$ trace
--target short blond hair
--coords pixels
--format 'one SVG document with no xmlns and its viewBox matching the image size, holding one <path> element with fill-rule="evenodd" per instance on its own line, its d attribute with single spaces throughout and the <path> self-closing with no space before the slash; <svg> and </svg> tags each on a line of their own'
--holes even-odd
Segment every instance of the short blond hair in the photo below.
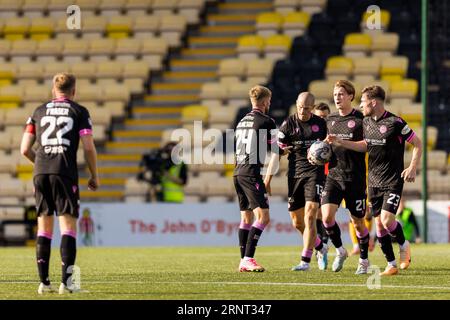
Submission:
<svg viewBox="0 0 450 320">
<path fill-rule="evenodd" d="M 335 84 L 334 88 L 344 88 L 344 89 L 349 95 L 353 95 L 353 96 L 351 100 L 352 102 L 355 97 L 355 88 L 353 84 L 350 81 L 346 80 L 338 80 Z"/>
<path fill-rule="evenodd" d="M 249 90 L 249 96 L 251 100 L 257 104 L 263 101 L 263 100 L 272 96 L 272 94 L 271 90 L 263 86 L 258 85 L 256 86 L 255 86 Z"/>
<path fill-rule="evenodd" d="M 71 92 L 75 87 L 76 83 L 76 79 L 74 75 L 66 73 L 57 73 L 53 78 L 53 82 L 54 88 L 62 93 L 68 94 L 72 93 Z"/>
</svg>

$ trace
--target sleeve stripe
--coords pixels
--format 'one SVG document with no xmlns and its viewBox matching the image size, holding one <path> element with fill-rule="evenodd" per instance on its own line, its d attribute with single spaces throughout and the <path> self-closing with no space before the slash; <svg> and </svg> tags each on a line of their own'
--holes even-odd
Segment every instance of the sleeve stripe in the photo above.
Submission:
<svg viewBox="0 0 450 320">
<path fill-rule="evenodd" d="M 414 131 L 412 131 L 411 135 L 405 140 L 408 142 L 410 142 L 416 135 Z"/>
<path fill-rule="evenodd" d="M 83 129 L 79 131 L 79 135 L 81 136 L 88 135 L 92 135 L 92 130 L 90 129 Z"/>
<path fill-rule="evenodd" d="M 35 126 L 32 124 L 27 124 L 25 130 L 25 132 L 33 134 L 35 134 Z"/>
<path fill-rule="evenodd" d="M 279 142 L 278 141 L 278 146 L 283 149 L 287 147 L 287 144 L 286 144 Z"/>
</svg>

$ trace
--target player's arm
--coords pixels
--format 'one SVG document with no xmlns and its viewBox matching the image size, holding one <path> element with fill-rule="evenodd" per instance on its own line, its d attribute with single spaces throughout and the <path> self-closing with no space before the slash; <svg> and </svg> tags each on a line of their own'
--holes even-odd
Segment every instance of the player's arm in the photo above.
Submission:
<svg viewBox="0 0 450 320">
<path fill-rule="evenodd" d="M 33 163 L 34 163 L 35 159 L 35 153 L 32 147 L 35 141 L 35 135 L 32 133 L 28 132 L 24 132 L 22 139 L 20 148 L 22 156 L 23 155 L 24 156 Z"/>
<path fill-rule="evenodd" d="M 88 182 L 88 189 L 94 191 L 99 187 L 99 181 L 97 167 L 97 154 L 92 134 L 85 134 L 80 137 L 82 142 L 85 159 L 88 165 L 88 168 L 90 172 L 91 176 Z"/>
<path fill-rule="evenodd" d="M 406 141 L 413 145 L 413 152 L 411 161 L 409 167 L 404 170 L 401 175 L 401 176 L 405 181 L 410 182 L 414 182 L 415 180 L 417 168 L 418 165 L 422 154 L 422 143 L 419 137 L 413 133 L 412 136 Z"/>
<path fill-rule="evenodd" d="M 328 135 L 324 141 L 329 142 L 327 143 L 332 144 L 344 147 L 344 148 L 352 150 L 358 152 L 366 152 L 367 150 L 367 144 L 365 140 L 355 141 L 344 140 L 334 135 Z"/>
</svg>

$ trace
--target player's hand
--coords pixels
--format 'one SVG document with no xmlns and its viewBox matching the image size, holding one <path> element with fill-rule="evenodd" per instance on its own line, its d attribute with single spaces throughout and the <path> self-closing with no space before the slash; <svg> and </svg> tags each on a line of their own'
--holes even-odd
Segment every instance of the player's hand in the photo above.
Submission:
<svg viewBox="0 0 450 320">
<path fill-rule="evenodd" d="M 311 156 L 310 158 L 310 153 L 308 148 L 307 155 L 307 159 L 310 164 L 315 165 L 317 164 L 315 163 L 313 158 Z"/>
<path fill-rule="evenodd" d="M 327 137 L 323 140 L 326 142 L 331 145 L 332 144 L 336 144 L 338 145 L 340 143 L 341 139 L 334 135 L 327 135 Z"/>
<path fill-rule="evenodd" d="M 92 191 L 96 191 L 98 189 L 99 185 L 99 179 L 96 177 L 91 177 L 88 181 L 88 190 Z"/>
<path fill-rule="evenodd" d="M 283 149 L 283 151 L 282 156 L 283 154 L 283 156 L 291 153 L 293 148 L 293 146 L 289 146 Z"/>
<path fill-rule="evenodd" d="M 404 180 L 405 181 L 410 182 L 414 182 L 415 181 L 416 173 L 416 169 L 410 166 L 404 170 L 401 174 L 401 176 Z"/>
<path fill-rule="evenodd" d="M 271 189 L 270 182 L 266 181 L 264 181 L 265 186 L 267 194 L 270 196 L 272 195 L 271 193 Z"/>
</svg>

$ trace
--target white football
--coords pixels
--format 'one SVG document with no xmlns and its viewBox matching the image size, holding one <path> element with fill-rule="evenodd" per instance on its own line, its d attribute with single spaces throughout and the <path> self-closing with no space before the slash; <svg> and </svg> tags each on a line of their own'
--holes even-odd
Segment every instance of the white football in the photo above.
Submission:
<svg viewBox="0 0 450 320">
<path fill-rule="evenodd" d="M 315 141 L 311 146 L 309 150 L 309 157 L 310 161 L 317 165 L 324 165 L 330 161 L 332 155 L 332 151 L 331 146 L 327 143 L 323 141 Z"/>
</svg>

